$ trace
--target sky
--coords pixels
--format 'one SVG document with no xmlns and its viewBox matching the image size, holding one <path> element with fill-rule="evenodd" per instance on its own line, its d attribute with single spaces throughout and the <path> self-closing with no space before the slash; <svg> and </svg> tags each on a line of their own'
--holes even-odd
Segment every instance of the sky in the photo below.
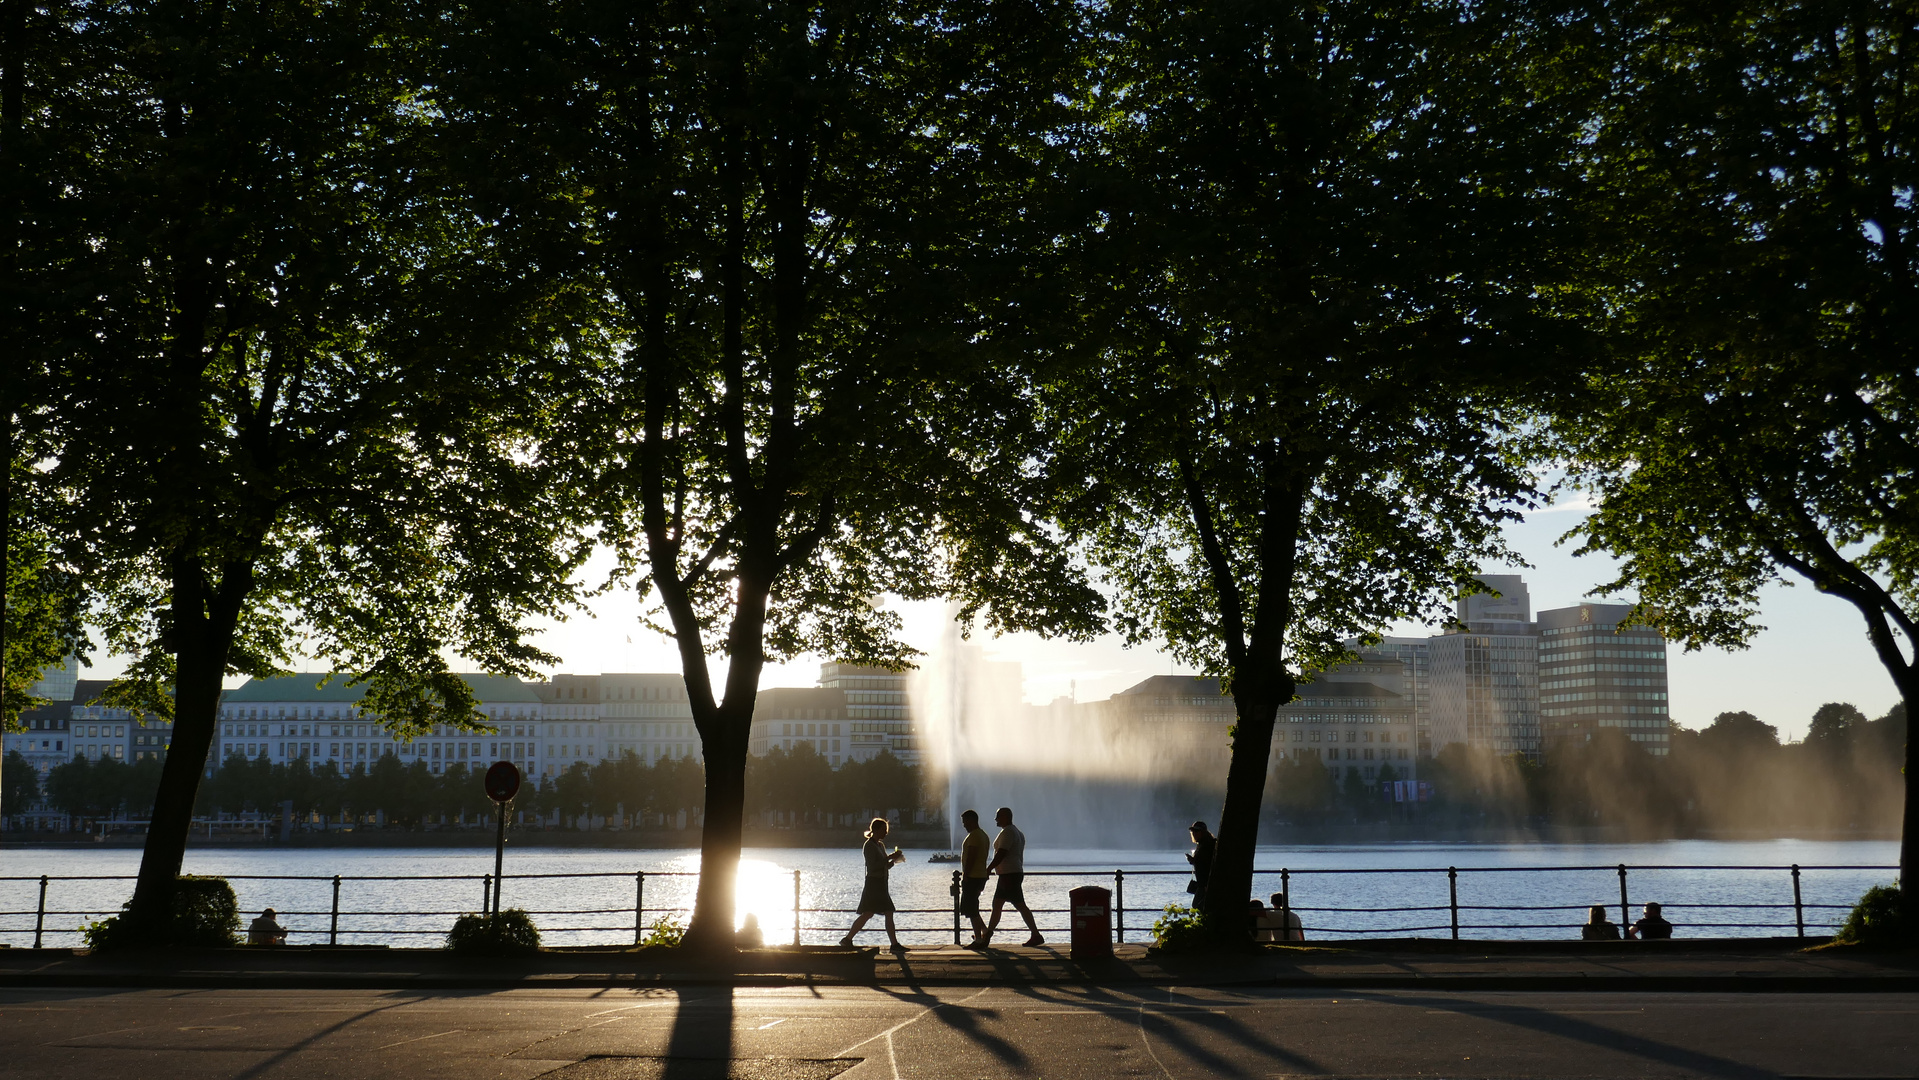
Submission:
<svg viewBox="0 0 1919 1080">
<path fill-rule="evenodd" d="M 1816 709 L 1825 702 L 1850 702 L 1870 717 L 1881 716 L 1899 699 L 1895 687 L 1869 647 L 1863 620 L 1849 604 L 1803 586 L 1770 586 L 1763 594 L 1760 622 L 1767 627 L 1741 652 L 1712 649 L 1688 654 L 1669 648 L 1670 712 L 1681 725 L 1697 730 L 1723 711 L 1746 711 L 1779 728 L 1782 739 L 1802 738 Z M 999 638 L 975 636 L 988 658 L 1022 663 L 1027 701 L 1041 704 L 1069 694 L 1081 701 L 1104 699 L 1155 674 L 1190 673 L 1153 648 L 1125 648 L 1116 636 L 1078 644 L 1017 633 Z M 543 624 L 537 643 L 564 660 L 550 673 L 678 672 L 678 657 L 670 641 L 638 626 L 639 602 L 630 591 L 605 594 L 568 621 Z M 1613 563 L 1602 556 L 1573 557 L 1574 544 L 1556 542 L 1586 514 L 1586 502 L 1577 498 L 1534 512 L 1506 529 L 1509 545 L 1529 566 L 1487 566 L 1486 573 L 1519 573 L 1526 579 L 1534 611 L 1576 605 L 1613 573 Z M 944 633 L 944 603 L 889 601 L 902 616 L 906 641 L 929 653 Z M 816 685 L 821 656 L 766 667 L 761 687 Z M 83 677 L 110 677 L 123 669 L 120 662 L 110 659 Z M 1393 634 L 1419 635 L 1438 631 L 1409 624 L 1389 628 Z M 588 566 L 582 579 L 598 581 L 606 566 Z M 723 660 L 713 660 L 717 680 Z M 1623 602 L 1631 597 L 1597 598 Z"/>
</svg>

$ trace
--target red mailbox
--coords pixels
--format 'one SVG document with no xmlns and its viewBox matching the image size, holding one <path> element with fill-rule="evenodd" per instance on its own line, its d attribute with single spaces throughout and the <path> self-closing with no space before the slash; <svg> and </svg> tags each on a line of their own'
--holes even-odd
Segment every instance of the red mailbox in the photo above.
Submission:
<svg viewBox="0 0 1919 1080">
<path fill-rule="evenodd" d="M 1083 886 L 1069 891 L 1069 903 L 1071 922 L 1071 957 L 1076 960 L 1109 959 L 1112 955 L 1111 891 L 1097 886 Z"/>
</svg>

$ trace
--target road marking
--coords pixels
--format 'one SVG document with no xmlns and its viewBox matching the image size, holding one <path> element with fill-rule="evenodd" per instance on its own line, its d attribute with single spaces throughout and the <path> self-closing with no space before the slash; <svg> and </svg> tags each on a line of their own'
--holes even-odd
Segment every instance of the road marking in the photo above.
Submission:
<svg viewBox="0 0 1919 1080">
<path fill-rule="evenodd" d="M 844 1058 L 853 1051 L 873 1041 L 883 1038 L 889 1039 L 896 1032 L 923 1018 L 938 1009 L 953 1005 L 963 1005 L 995 988 L 989 986 L 957 1002 L 942 1002 L 936 1005 L 923 1008 L 921 1012 L 881 1032 L 853 1044 L 830 1056 L 834 1058 Z"/>
<path fill-rule="evenodd" d="M 756 1030 L 766 1030 L 783 1023 L 790 1018 L 779 1018 L 759 1026 Z"/>
<path fill-rule="evenodd" d="M 1168 1080 L 1174 1080 L 1173 1076 L 1151 1046 L 1149 1037 L 1144 1027 L 1144 1020 L 1147 1010 L 1147 1003 L 1141 1002 L 1138 1013 L 1138 1028 L 1142 1041 L 1142 1045 L 1149 1057 Z"/>
<path fill-rule="evenodd" d="M 379 1051 L 402 1045 L 435 1039 L 453 1034 L 460 1033 L 466 1030 L 462 1028 L 445 1031 L 439 1033 L 402 1040 L 377 1047 Z"/>
<path fill-rule="evenodd" d="M 138 1026 L 72 1036 L 62 1042 L 70 1042 L 85 1039 L 93 1038 L 139 1030 Z M 55 1043 L 50 1043 L 42 1045 L 60 1045 Z"/>
</svg>

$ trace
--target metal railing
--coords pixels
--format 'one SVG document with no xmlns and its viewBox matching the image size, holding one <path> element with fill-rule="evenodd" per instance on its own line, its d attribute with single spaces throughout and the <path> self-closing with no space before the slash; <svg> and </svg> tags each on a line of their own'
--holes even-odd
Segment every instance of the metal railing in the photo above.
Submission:
<svg viewBox="0 0 1919 1080">
<path fill-rule="evenodd" d="M 1662 894 L 1661 906 L 1682 930 L 1746 931 L 1708 936 L 1798 937 L 1832 928 L 1853 904 L 1807 901 L 1800 886 L 1804 872 L 1893 873 L 1891 865 L 1609 865 L 1391 868 L 1280 868 L 1255 870 L 1255 882 L 1276 880 L 1286 911 L 1299 916 L 1306 936 L 1397 937 L 1443 932 L 1453 940 L 1480 931 L 1576 931 L 1584 919 L 1514 922 L 1484 922 L 1493 913 L 1517 913 L 1529 918 L 1588 911 L 1590 903 L 1560 904 L 1475 903 L 1461 901 L 1462 881 L 1495 879 L 1502 875 L 1604 872 L 1616 876 L 1621 924 L 1628 922 L 1632 872 L 1740 872 L 1778 875 L 1779 899 L 1754 902 L 1687 901 Z M 290 943 L 340 945 L 380 939 L 444 937 L 458 915 L 488 910 L 496 886 L 523 889 L 530 883 L 631 879 L 633 904 L 523 908 L 545 935 L 631 935 L 632 942 L 642 942 L 657 920 L 686 914 L 687 904 L 647 904 L 648 880 L 697 879 L 695 870 L 513 874 L 496 883 L 492 875 L 223 875 L 241 897 L 243 911 L 261 910 L 257 895 L 263 882 L 315 887 L 331 902 L 324 908 L 281 907 L 275 912 L 289 924 Z M 32 948 L 43 948 L 47 936 L 80 934 L 89 921 L 113 913 L 101 909 L 48 906 L 54 884 L 135 881 L 132 875 L 0 876 L 0 885 L 38 885 L 34 909 L 0 909 L 0 937 L 31 934 Z M 1443 878 L 1448 892 L 1445 904 L 1366 905 L 1313 903 L 1315 881 L 1367 875 Z M 1142 878 L 1188 878 L 1187 870 L 1117 868 L 1112 871 L 1039 870 L 1026 872 L 1027 879 L 1072 878 L 1104 886 L 1110 876 L 1115 939 L 1145 940 L 1161 906 L 1127 908 L 1126 882 Z M 364 886 L 443 883 L 476 899 L 479 905 L 407 909 L 343 905 L 343 889 L 351 899 L 369 896 Z M 900 931 L 961 941 L 969 925 L 960 912 L 960 872 L 953 871 L 950 906 L 895 908 Z M 856 908 L 803 906 L 803 871 L 793 869 L 792 945 L 799 945 L 807 934 L 842 933 L 857 913 Z M 1069 907 L 1031 907 L 1043 933 L 1066 933 Z M 1353 916 L 1406 916 L 1387 925 L 1353 926 Z M 769 945 L 788 928 L 762 927 Z M 991 893 L 980 898 L 990 913 Z M 1744 913 L 1742 921 L 1717 921 Z M 1009 930 L 1024 929 L 1016 917 Z"/>
</svg>

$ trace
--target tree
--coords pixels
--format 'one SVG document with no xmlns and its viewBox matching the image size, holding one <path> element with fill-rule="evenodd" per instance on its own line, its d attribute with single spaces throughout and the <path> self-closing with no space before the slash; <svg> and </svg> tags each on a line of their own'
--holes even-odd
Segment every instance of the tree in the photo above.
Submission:
<svg viewBox="0 0 1919 1080">
<path fill-rule="evenodd" d="M 1919 303 L 1919 234 L 1912 205 L 1919 56 L 1909 4 L 1842 5 L 1780 0 L 1733 0 L 1697 5 L 1653 1 L 1606 6 L 1612 86 L 1584 144 L 1593 222 L 1603 223 L 1584 296 L 1608 333 L 1617 362 L 1562 423 L 1578 479 L 1597 492 L 1599 508 L 1582 526 L 1586 548 L 1614 553 L 1622 569 L 1607 591 L 1638 590 L 1638 617 L 1687 647 L 1742 648 L 1756 632 L 1760 589 L 1790 577 L 1851 603 L 1863 619 L 1868 642 L 1909 705 L 1919 691 L 1919 507 Z M 1900 860 L 1902 881 L 1919 870 L 1919 799 L 1908 741 Z"/>
<path fill-rule="evenodd" d="M 1777 727 L 1764 723 L 1751 713 L 1743 711 L 1730 711 L 1717 714 L 1711 724 L 1701 732 L 1702 742 L 1731 750 L 1748 751 L 1775 749 L 1780 746 Z"/>
<path fill-rule="evenodd" d="M 38 772 L 18 751 L 8 751 L 0 767 L 4 774 L 0 778 L 0 816 L 10 817 L 24 812 L 41 796 Z"/>
<path fill-rule="evenodd" d="M 1825 703 L 1816 710 L 1811 720 L 1806 743 L 1837 751 L 1849 743 L 1853 734 L 1863 729 L 1868 720 L 1860 710 L 1848 703 Z"/>
<path fill-rule="evenodd" d="M 862 0 L 702 5 L 499 0 L 472 5 L 442 107 L 458 120 L 502 239 L 587 301 L 564 311 L 567 368 L 581 379 L 578 434 L 567 447 L 590 467 L 581 498 L 654 608 L 647 624 L 675 639 L 706 766 L 701 875 L 687 945 L 730 950 L 748 740 L 759 676 L 767 659 L 811 652 L 899 669 L 912 655 L 875 596 L 952 594 L 990 627 L 1090 632 L 1100 598 L 1075 574 L 1058 542 L 1027 513 L 1033 428 L 991 345 L 994 286 L 1017 251 L 997 230 L 1020 213 L 1023 187 L 1059 107 L 1053 92 L 1071 50 L 1057 47 L 1078 8 L 1062 0 L 1019 5 Z M 723 681 L 708 666 L 714 654 L 728 658 Z"/>
<path fill-rule="evenodd" d="M 100 597 L 107 645 L 134 660 L 108 701 L 175 722 L 127 925 L 138 937 L 163 938 L 223 678 L 273 673 L 295 642 L 369 682 L 366 707 L 402 734 L 481 723 L 470 691 L 442 659 L 458 652 L 490 671 L 525 672 L 545 655 L 523 643 L 522 622 L 561 603 L 574 562 L 549 482 L 527 435 L 543 419 L 538 380 L 523 372 L 518 310 L 528 297 L 510 269 L 483 256 L 475 225 L 449 203 L 419 94 L 433 16 L 405 4 L 97 3 L 62 5 L 55 35 L 81 56 L 32 120 L 83 149 L 44 180 L 66 194 L 74 258 L 49 268 L 77 326 L 49 380 L 61 404 L 49 481 L 61 495 L 57 534 Z"/>
<path fill-rule="evenodd" d="M 1349 656 L 1341 642 L 1410 616 L 1440 623 L 1482 562 L 1502 556 L 1499 525 L 1530 498 L 1532 481 L 1513 438 L 1512 396 L 1557 348 L 1535 303 L 1546 282 L 1552 204 L 1534 196 L 1559 184 L 1551 166 L 1569 133 L 1547 96 L 1523 104 L 1520 26 L 1500 5 L 1428 3 L 1280 5 L 1136 2 L 1111 5 L 1114 55 L 1104 64 L 1081 169 L 1096 198 L 1093 223 L 1076 237 L 1087 284 L 1071 304 L 1084 338 L 1047 388 L 1078 499 L 1060 514 L 1087 541 L 1123 606 L 1122 627 L 1131 642 L 1163 642 L 1181 662 L 1221 679 L 1237 710 L 1207 910 L 1245 912 L 1276 713 L 1308 675 Z"/>
</svg>

